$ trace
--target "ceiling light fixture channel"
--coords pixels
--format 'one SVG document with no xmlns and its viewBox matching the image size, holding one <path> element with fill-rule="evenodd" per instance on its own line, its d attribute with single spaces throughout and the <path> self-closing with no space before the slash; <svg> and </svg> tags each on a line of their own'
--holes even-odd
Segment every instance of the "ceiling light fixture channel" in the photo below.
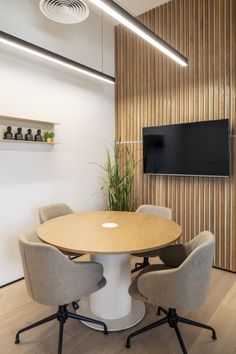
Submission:
<svg viewBox="0 0 236 354">
<path fill-rule="evenodd" d="M 139 21 L 133 16 L 125 9 L 116 2 L 112 0 L 86 0 L 93 4 L 105 12 L 126 27 L 143 39 L 158 49 L 162 52 L 180 65 L 184 67 L 188 65 L 188 59 L 183 55 L 171 46 L 147 27 Z"/>
<path fill-rule="evenodd" d="M 91 77 L 102 81 L 111 84 L 115 84 L 115 78 L 89 67 L 82 64 L 60 55 L 26 41 L 19 38 L 11 35 L 0 30 L 0 44 L 2 43 L 20 50 L 34 55 L 43 59 L 45 59 L 51 62 L 65 67 L 72 70 Z"/>
</svg>

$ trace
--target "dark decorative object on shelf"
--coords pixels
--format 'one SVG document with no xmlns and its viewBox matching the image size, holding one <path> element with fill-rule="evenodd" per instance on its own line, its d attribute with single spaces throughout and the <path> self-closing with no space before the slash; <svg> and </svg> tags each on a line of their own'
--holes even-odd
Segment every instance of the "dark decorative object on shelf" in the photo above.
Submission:
<svg viewBox="0 0 236 354">
<path fill-rule="evenodd" d="M 39 129 L 38 128 L 37 133 L 35 136 L 35 141 L 43 141 L 43 139 L 41 133 L 41 129 Z"/>
<path fill-rule="evenodd" d="M 9 126 L 8 125 L 7 130 L 8 131 L 4 132 L 4 139 L 13 139 L 13 134 L 11 130 L 13 129 L 11 128 L 13 127 Z"/>
<path fill-rule="evenodd" d="M 33 141 L 32 129 L 28 129 L 27 132 L 27 134 L 25 134 L 25 140 L 28 141 Z"/>
<path fill-rule="evenodd" d="M 20 128 L 17 128 L 17 133 L 15 135 L 15 140 L 23 140 L 22 128 L 18 127 Z"/>
</svg>

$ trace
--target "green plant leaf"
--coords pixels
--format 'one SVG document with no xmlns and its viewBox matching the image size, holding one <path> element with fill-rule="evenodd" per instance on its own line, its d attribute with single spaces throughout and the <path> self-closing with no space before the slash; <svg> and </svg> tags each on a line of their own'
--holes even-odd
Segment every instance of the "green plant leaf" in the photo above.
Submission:
<svg viewBox="0 0 236 354">
<path fill-rule="evenodd" d="M 107 206 L 108 210 L 127 211 L 133 210 L 134 204 L 134 176 L 135 170 L 137 163 L 136 164 L 133 154 L 129 150 L 127 146 L 123 146 L 120 141 L 114 143 L 111 152 L 108 148 L 106 152 L 107 158 L 104 166 L 94 163 L 97 165 L 105 172 L 105 176 L 100 178 L 103 182 L 103 186 L 101 189 L 106 195 L 108 207 Z"/>
</svg>

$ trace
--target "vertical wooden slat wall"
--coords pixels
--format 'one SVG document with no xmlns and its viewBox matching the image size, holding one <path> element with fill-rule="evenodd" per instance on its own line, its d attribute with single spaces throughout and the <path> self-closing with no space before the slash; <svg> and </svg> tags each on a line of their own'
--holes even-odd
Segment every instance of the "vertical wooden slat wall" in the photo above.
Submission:
<svg viewBox="0 0 236 354">
<path fill-rule="evenodd" d="M 137 205 L 147 203 L 172 207 L 174 214 L 174 218 L 182 226 L 183 232 L 182 241 L 186 242 L 205 229 L 211 230 L 216 236 L 215 266 L 236 272 L 236 153 L 236 88 L 236 0 L 173 0 L 138 17 L 142 22 L 190 59 L 188 68 L 181 67 L 123 27 L 119 25 L 116 30 L 116 139 L 132 150 L 138 163 L 135 176 L 135 197 Z M 230 178 L 178 177 L 166 176 L 150 176 L 142 174 L 142 127 L 147 126 L 199 121 L 223 118 L 230 118 L 232 140 L 232 174 Z"/>
</svg>

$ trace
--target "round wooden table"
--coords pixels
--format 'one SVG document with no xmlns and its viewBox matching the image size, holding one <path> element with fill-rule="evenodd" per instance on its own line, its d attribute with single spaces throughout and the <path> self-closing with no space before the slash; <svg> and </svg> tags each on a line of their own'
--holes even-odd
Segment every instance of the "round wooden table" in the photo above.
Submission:
<svg viewBox="0 0 236 354">
<path fill-rule="evenodd" d="M 151 215 L 132 212 L 118 212 L 99 211 L 95 212 L 90 212 L 70 214 L 52 219 L 40 225 L 37 230 L 37 234 L 42 241 L 56 247 L 61 250 L 73 253 L 78 253 L 91 254 L 91 260 L 101 263 L 104 269 L 104 275 L 107 279 L 107 283 L 105 287 L 91 295 L 89 299 L 81 299 L 79 313 L 88 316 L 96 318 L 106 322 L 109 331 L 115 331 L 125 329 L 131 327 L 140 321 L 143 317 L 145 313 L 145 306 L 143 302 L 131 299 L 128 290 L 131 280 L 130 263 L 131 253 L 138 253 L 158 249 L 175 241 L 180 237 L 182 232 L 180 226 L 174 222 L 166 219 Z M 95 324 L 87 324 L 91 327 L 99 329 Z"/>
</svg>

